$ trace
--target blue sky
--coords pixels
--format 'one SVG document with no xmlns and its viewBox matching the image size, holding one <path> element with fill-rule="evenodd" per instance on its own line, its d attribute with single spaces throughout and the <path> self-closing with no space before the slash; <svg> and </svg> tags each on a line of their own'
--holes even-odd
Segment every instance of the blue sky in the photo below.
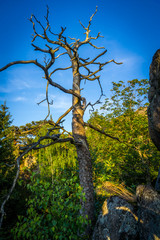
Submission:
<svg viewBox="0 0 160 240">
<path fill-rule="evenodd" d="M 79 19 L 86 27 L 90 17 L 98 5 L 98 11 L 93 19 L 91 27 L 91 36 L 96 36 L 99 31 L 104 37 L 93 43 L 99 46 L 103 46 L 108 50 L 106 55 L 102 59 L 102 61 L 107 61 L 114 58 L 116 61 L 123 62 L 123 65 L 116 65 L 112 63 L 106 66 L 101 74 L 101 81 L 106 97 L 110 97 L 110 90 L 112 86 L 112 81 L 139 79 L 149 78 L 149 66 L 152 60 L 152 56 L 160 46 L 159 14 L 160 10 L 160 0 L 136 0 L 132 1 L 120 0 L 83 0 L 79 1 L 33 0 L 7 0 L 1 1 L 0 14 L 0 29 L 1 33 L 0 42 L 0 68 L 11 61 L 36 59 L 37 57 L 31 45 L 32 25 L 27 19 L 30 18 L 31 14 L 35 14 L 37 18 L 44 22 L 44 16 L 46 13 L 46 6 L 48 3 L 50 10 L 50 22 L 53 31 L 59 32 L 61 26 L 67 27 L 66 36 L 75 37 L 84 40 L 83 28 L 79 23 Z M 0 74 L 0 101 L 1 105 L 6 99 L 9 108 L 14 120 L 13 125 L 23 125 L 29 122 L 45 119 L 47 113 L 47 105 L 44 103 L 38 106 L 37 102 L 41 101 L 45 96 L 46 83 L 41 72 L 36 66 L 19 65 L 11 67 Z M 59 90 L 49 87 L 50 99 L 53 99 L 53 105 L 50 110 L 54 120 L 58 119 L 61 114 L 71 106 L 71 96 L 61 93 Z M 96 101 L 100 92 L 97 82 L 88 82 L 82 86 L 86 89 L 82 92 L 88 101 Z M 70 71 L 57 73 L 54 77 L 55 81 L 63 85 L 68 89 L 72 87 L 72 76 Z M 102 50 L 96 51 L 91 48 L 83 47 L 80 53 L 82 57 L 92 57 L 101 52 Z M 56 66 L 68 66 L 71 64 L 65 59 L 61 58 Z M 71 117 L 71 113 L 64 124 L 69 131 L 71 127 L 70 123 Z M 85 118 L 87 120 L 89 116 L 87 111 Z M 43 61 L 43 56 L 39 56 Z"/>
</svg>

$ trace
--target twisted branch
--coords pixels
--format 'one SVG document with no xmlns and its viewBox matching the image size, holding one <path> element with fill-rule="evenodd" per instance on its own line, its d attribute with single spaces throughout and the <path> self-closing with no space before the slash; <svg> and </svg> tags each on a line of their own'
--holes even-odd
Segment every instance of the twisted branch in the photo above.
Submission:
<svg viewBox="0 0 160 240">
<path fill-rule="evenodd" d="M 91 128 L 100 133 L 108 137 L 118 141 L 121 143 L 121 140 L 120 142 L 119 138 L 111 136 L 112 135 L 108 134 L 103 130 L 101 130 L 98 128 L 89 123 L 86 123 L 85 121 L 84 125 Z"/>
<path fill-rule="evenodd" d="M 46 135 L 42 137 L 40 137 L 38 141 L 28 146 L 22 147 L 20 149 L 25 151 L 17 158 L 16 162 L 17 168 L 17 170 L 16 175 L 14 179 L 11 187 L 7 195 L 1 205 L 0 212 L 1 212 L 0 225 L 0 229 L 2 226 L 3 220 L 5 213 L 4 208 L 6 203 L 9 199 L 14 189 L 18 179 L 20 171 L 20 162 L 23 157 L 29 152 L 32 150 L 36 150 L 38 149 L 45 148 L 54 144 L 58 143 L 71 142 L 73 145 L 74 143 L 74 142 L 73 138 L 67 138 L 61 139 L 60 136 L 62 134 L 56 134 L 50 135 L 50 133 L 56 128 L 52 128 L 50 129 L 49 129 Z M 41 141 L 45 140 L 46 139 L 52 140 L 52 142 L 48 144 L 44 145 L 41 144 Z"/>
</svg>

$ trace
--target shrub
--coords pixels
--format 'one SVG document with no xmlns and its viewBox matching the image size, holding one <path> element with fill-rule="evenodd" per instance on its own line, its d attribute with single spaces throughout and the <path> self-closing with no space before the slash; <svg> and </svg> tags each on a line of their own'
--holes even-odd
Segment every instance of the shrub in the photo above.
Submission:
<svg viewBox="0 0 160 240">
<path fill-rule="evenodd" d="M 28 184 L 28 188 L 32 193 L 32 194 L 28 201 L 28 207 L 27 211 L 26 216 L 19 216 L 18 219 L 19 220 L 16 225 L 12 231 L 14 239 L 34 239 L 32 240 L 42 239 L 46 240 L 53 239 L 75 239 L 83 239 L 79 237 L 83 232 L 84 227 L 87 222 L 79 213 L 81 208 L 80 199 L 85 198 L 81 188 L 78 182 L 78 177 L 72 172 L 69 177 L 64 174 L 60 176 L 54 178 L 54 182 L 50 183 L 49 181 L 40 179 L 35 177 L 35 174 L 32 175 L 30 184 Z"/>
</svg>

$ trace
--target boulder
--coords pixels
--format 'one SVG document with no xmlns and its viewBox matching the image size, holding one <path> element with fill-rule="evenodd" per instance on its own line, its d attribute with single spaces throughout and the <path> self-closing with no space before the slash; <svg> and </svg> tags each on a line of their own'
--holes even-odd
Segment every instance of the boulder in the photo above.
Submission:
<svg viewBox="0 0 160 240">
<path fill-rule="evenodd" d="M 160 150 L 160 49 L 158 49 L 154 55 L 150 67 L 150 77 L 149 82 L 150 86 L 148 94 L 149 104 L 150 102 L 148 109 L 148 116 L 149 130 L 151 138 L 158 150 Z"/>
<path fill-rule="evenodd" d="M 149 130 L 150 136 L 153 142 L 159 151 L 160 151 L 160 49 L 158 49 L 154 55 L 150 67 L 150 77 L 149 82 L 150 86 L 148 94 L 149 104 L 150 102 L 148 109 L 148 116 Z M 159 172 L 156 183 L 155 188 L 156 190 L 160 192 L 160 169 L 159 167 Z"/>
<path fill-rule="evenodd" d="M 158 176 L 156 181 L 155 188 L 156 191 L 160 192 L 160 167 L 159 169 Z"/>
<path fill-rule="evenodd" d="M 128 202 L 124 199 L 117 196 L 113 196 L 106 200 L 103 205 L 102 210 L 98 218 L 93 234 L 92 240 L 160 240 L 160 195 L 152 187 L 148 186 L 141 185 L 137 187 L 136 193 L 136 197 L 137 201 L 135 206 Z"/>
<path fill-rule="evenodd" d="M 95 227 L 93 235 L 92 240 L 136 240 L 138 236 L 138 230 L 137 217 L 134 213 L 134 209 L 132 205 L 125 200 L 117 196 L 113 196 L 106 200 L 103 205 L 102 210 L 102 211 L 99 216 Z"/>
<path fill-rule="evenodd" d="M 160 195 L 152 188 L 153 187 L 140 185 L 141 186 L 138 186 L 136 191 L 137 199 L 137 203 L 138 209 L 137 213 L 138 219 L 138 225 L 140 240 L 160 240 Z"/>
</svg>

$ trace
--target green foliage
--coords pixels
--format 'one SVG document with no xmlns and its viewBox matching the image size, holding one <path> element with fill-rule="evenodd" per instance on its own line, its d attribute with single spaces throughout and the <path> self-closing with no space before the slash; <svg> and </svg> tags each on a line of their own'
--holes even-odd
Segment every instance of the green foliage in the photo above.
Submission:
<svg viewBox="0 0 160 240">
<path fill-rule="evenodd" d="M 113 82 L 113 88 L 111 89 L 112 95 L 111 99 L 105 99 L 105 104 L 100 108 L 103 109 L 105 114 L 108 119 L 112 118 L 111 119 L 124 115 L 129 115 L 137 109 L 146 107 L 148 105 L 147 100 L 147 94 L 149 87 L 148 81 L 147 79 L 137 80 L 139 79 L 134 79 L 130 81 L 128 81 L 126 85 L 123 81 L 119 81 L 118 83 Z"/>
<path fill-rule="evenodd" d="M 79 237 L 83 232 L 84 227 L 88 220 L 82 218 L 79 214 L 81 207 L 80 203 L 80 199 L 85 199 L 84 195 L 80 186 L 78 183 L 78 178 L 76 172 L 64 170 L 64 172 L 58 176 L 54 177 L 54 181 L 52 183 L 48 181 L 37 178 L 34 173 L 31 178 L 31 183 L 27 185 L 29 189 L 32 193 L 28 201 L 28 207 L 26 216 L 19 216 L 16 226 L 12 231 L 15 239 L 64 239 L 84 239 Z"/>
<path fill-rule="evenodd" d="M 48 147 L 44 148 L 42 148 L 36 151 L 37 164 L 38 166 L 39 172 L 42 178 L 46 178 L 51 179 L 53 178 L 55 174 L 59 174 L 59 169 L 63 169 L 72 167 L 76 167 L 77 155 L 75 150 L 75 146 L 71 144 L 66 142 L 67 143 L 57 143 Z M 43 125 L 36 133 L 36 136 L 31 138 L 32 142 L 37 141 L 40 136 L 45 136 L 48 130 L 51 126 L 49 124 L 45 124 L 47 125 Z M 51 144 L 52 140 L 46 139 L 41 142 L 42 146 L 43 145 Z M 55 129 L 54 134 L 58 134 L 60 130 L 56 130 Z M 61 135 L 61 139 L 63 136 L 65 139 L 66 135 Z"/>
<path fill-rule="evenodd" d="M 148 131 L 146 91 L 147 93 L 148 85 L 147 80 L 140 80 L 135 79 L 125 84 L 121 81 L 118 83 L 113 83 L 112 95 L 111 99 L 106 99 L 104 104 L 101 109 L 102 113 L 97 111 L 93 113 L 89 121 L 93 125 L 104 130 L 109 134 L 120 139 L 120 141 L 113 140 L 91 129 L 87 129 L 87 136 L 93 161 L 93 177 L 95 188 L 100 187 L 106 181 L 110 181 L 119 183 L 124 182 L 127 187 L 135 188 L 138 184 L 149 183 L 156 178 L 160 161 L 160 154 L 156 149 L 150 139 Z M 30 169 L 29 177 L 32 174 L 30 183 L 27 185 L 29 196 L 27 203 L 23 208 L 27 207 L 27 212 L 20 213 L 16 224 L 12 231 L 14 239 L 83 239 L 82 235 L 85 224 L 87 224 L 87 218 L 83 219 L 79 213 L 81 208 L 80 201 L 84 196 L 78 182 L 77 169 L 77 157 L 75 147 L 68 143 L 63 143 L 50 146 L 44 149 L 37 150 L 34 155 L 37 160 L 35 168 Z M 27 132 L 30 129 L 36 129 L 34 132 L 21 137 L 22 145 L 36 141 L 39 136 L 44 136 L 50 126 L 47 124 L 37 128 L 38 124 L 34 123 L 20 129 Z M 98 213 L 104 200 L 104 196 L 96 195 L 96 208 Z M 49 144 L 51 140 L 45 140 L 40 144 L 44 145 Z M 56 129 L 55 134 L 60 133 Z M 21 180 L 22 185 L 24 186 L 23 180 Z"/>
<path fill-rule="evenodd" d="M 4 198 L 8 194 L 14 179 L 15 175 L 15 147 L 13 143 L 15 139 L 13 133 L 13 129 L 11 125 L 12 121 L 11 118 L 12 118 L 6 105 L 6 103 L 5 103 L 0 106 L 0 206 L 4 200 Z M 18 183 L 9 201 L 5 206 L 5 212 L 7 213 L 4 217 L 2 228 L 0 232 L 0 239 L 10 240 L 11 239 L 10 230 L 14 225 L 16 223 L 17 219 L 16 220 L 17 213 L 22 214 L 23 212 L 25 200 L 24 201 L 25 191 L 24 187 L 20 189 Z"/>
<path fill-rule="evenodd" d="M 148 131 L 147 108 L 146 93 L 148 88 L 148 84 L 147 80 L 138 81 L 136 78 L 135 80 L 129 81 L 126 86 L 121 80 L 119 83 L 113 83 L 113 90 L 112 88 L 113 95 L 111 99 L 106 99 L 105 103 L 101 109 L 104 111 L 100 114 L 98 111 L 94 112 L 89 121 L 92 124 L 105 130 L 105 132 L 115 137 L 119 138 L 121 142 L 114 140 L 92 130 L 88 130 L 87 134 L 89 141 L 90 148 L 93 159 L 94 177 L 96 187 L 106 181 L 123 182 L 129 187 L 133 187 L 139 184 L 145 183 L 149 183 L 155 179 L 156 177 L 160 161 L 160 155 L 150 139 Z"/>
<path fill-rule="evenodd" d="M 14 171 L 14 166 L 12 166 L 15 162 L 15 158 L 13 152 L 14 148 L 13 147 L 13 138 L 10 126 L 12 122 L 10 113 L 8 112 L 8 108 L 6 105 L 6 103 L 5 103 L 0 106 L 0 185 L 1 193 L 3 192 L 3 195 L 8 187 L 10 187 L 11 181 L 13 177 Z"/>
</svg>

